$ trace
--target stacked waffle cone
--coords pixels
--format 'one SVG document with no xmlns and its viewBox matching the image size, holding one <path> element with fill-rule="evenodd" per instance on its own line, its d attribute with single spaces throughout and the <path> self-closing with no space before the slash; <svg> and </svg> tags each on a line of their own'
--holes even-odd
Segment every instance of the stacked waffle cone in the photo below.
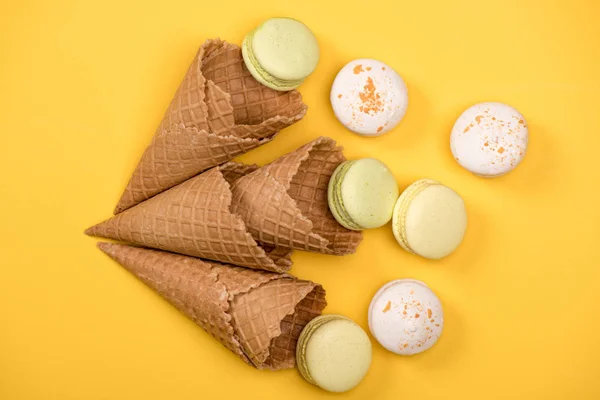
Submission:
<svg viewBox="0 0 600 400">
<path fill-rule="evenodd" d="M 265 166 L 249 173 L 235 182 L 232 189 L 233 193 L 232 211 L 241 216 L 255 240 L 273 245 L 326 254 L 343 255 L 354 253 L 362 239 L 362 233 L 344 228 L 335 219 L 328 208 L 327 195 L 328 182 L 337 166 L 345 160 L 340 147 L 331 138 L 321 137 Z"/>
<path fill-rule="evenodd" d="M 340 148 L 330 138 L 319 138 L 261 168 L 230 162 L 194 177 L 87 230 L 87 234 L 123 241 L 142 246 L 273 272 L 283 272 L 290 269 L 292 249 L 339 255 L 354 253 L 362 238 L 362 233 L 345 229 L 336 222 L 327 205 L 327 184 L 335 168 L 345 160 Z"/>
<path fill-rule="evenodd" d="M 88 229 L 87 234 L 126 242 L 142 246 L 251 268 L 283 273 L 291 268 L 291 249 L 257 243 L 248 232 L 244 223 L 238 215 L 231 212 L 231 183 L 257 167 L 230 162 L 194 177 L 135 206 L 120 213 L 106 221 Z"/>
<path fill-rule="evenodd" d="M 134 245 L 99 243 L 100 248 L 214 337 L 245 362 L 257 368 L 277 370 L 294 367 L 296 342 L 304 326 L 321 312 L 326 305 L 325 291 L 320 285 L 285 274 L 292 266 L 291 256 L 294 249 L 333 255 L 353 254 L 363 238 L 360 232 L 347 230 L 336 222 L 327 205 L 327 185 L 336 167 L 345 160 L 340 147 L 330 138 L 319 138 L 263 167 L 232 162 L 233 158 L 273 139 L 279 130 L 301 119 L 307 111 L 298 91 L 276 92 L 256 82 L 244 65 L 239 47 L 219 40 L 209 40 L 199 50 L 152 140 L 137 167 L 111 218 L 88 229 L 86 234 L 125 242 Z"/>
<path fill-rule="evenodd" d="M 166 112 L 150 144 L 145 151 L 115 209 L 115 215 L 210 168 L 224 163 L 271 140 L 282 129 L 298 121 L 305 115 L 307 108 L 298 91 L 278 92 L 257 83 L 246 68 L 238 46 L 217 39 L 207 41 L 199 50 Z"/>
<path fill-rule="evenodd" d="M 327 185 L 334 170 L 345 159 L 339 147 L 330 138 L 319 138 L 261 168 L 232 162 L 215 167 L 122 212 L 87 230 L 86 234 L 118 240 L 162 251 L 120 245 L 100 244 L 102 249 L 216 338 L 224 345 L 249 364 L 258 368 L 277 369 L 294 367 L 295 345 L 304 325 L 321 312 L 325 305 L 325 292 L 319 285 L 281 274 L 291 268 L 291 254 L 294 249 L 338 255 L 353 254 L 362 238 L 361 233 L 345 229 L 335 221 L 327 206 Z M 246 283 L 242 290 L 236 284 L 240 279 Z"/>
<path fill-rule="evenodd" d="M 325 306 L 325 292 L 320 285 L 295 278 L 289 275 L 264 272 L 158 251 L 117 244 L 99 243 L 100 249 L 157 292 L 180 311 L 200 326 L 245 362 L 257 368 L 277 370 L 294 367 L 296 343 L 300 332 L 309 321 L 320 314 Z"/>
</svg>

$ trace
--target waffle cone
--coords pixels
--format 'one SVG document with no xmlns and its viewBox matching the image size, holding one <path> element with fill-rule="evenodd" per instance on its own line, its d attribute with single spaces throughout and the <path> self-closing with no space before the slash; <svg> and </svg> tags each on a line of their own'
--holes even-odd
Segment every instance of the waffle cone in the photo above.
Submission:
<svg viewBox="0 0 600 400">
<path fill-rule="evenodd" d="M 294 367 L 296 344 L 301 331 L 308 322 L 320 314 L 326 304 L 325 292 L 321 286 L 312 282 L 300 280 L 289 275 L 256 271 L 164 252 L 117 244 L 99 243 L 99 248 L 146 284 L 243 360 L 256 368 L 277 370 Z"/>
<path fill-rule="evenodd" d="M 207 171 L 118 214 L 107 220 L 86 230 L 86 234 L 122 241 L 138 245 L 252 268 L 278 272 L 288 271 L 291 266 L 291 249 L 270 245 L 259 245 L 248 232 L 246 226 L 239 216 L 231 212 L 231 184 L 257 167 L 231 162 Z"/>
<path fill-rule="evenodd" d="M 331 138 L 321 137 L 267 165 L 254 171 L 236 181 L 232 188 L 233 196 L 231 209 L 242 218 L 248 229 L 256 241 L 273 245 L 327 254 L 342 255 L 354 253 L 362 239 L 362 233 L 346 229 L 337 222 L 329 210 L 327 199 L 327 189 L 330 178 L 337 166 L 345 160 L 340 147 Z"/>
<path fill-rule="evenodd" d="M 199 50 L 166 112 L 150 144 L 144 152 L 115 210 L 115 214 L 133 206 L 210 168 L 228 161 L 271 140 L 282 129 L 298 121 L 305 115 L 307 108 L 297 91 L 279 92 L 266 87 L 257 82 L 246 68 L 238 46 L 216 39 L 205 42 Z"/>
</svg>

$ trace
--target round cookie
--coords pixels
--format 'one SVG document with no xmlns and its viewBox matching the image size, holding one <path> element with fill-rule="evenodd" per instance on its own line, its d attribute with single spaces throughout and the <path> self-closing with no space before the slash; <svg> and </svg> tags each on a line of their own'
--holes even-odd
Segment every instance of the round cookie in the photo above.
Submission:
<svg viewBox="0 0 600 400">
<path fill-rule="evenodd" d="M 370 367 L 372 355 L 372 347 L 368 336 L 361 327 L 348 318 L 338 315 L 324 315 L 314 319 L 306 325 L 299 337 L 296 356 L 298 368 L 302 376 L 310 383 L 330 392 L 344 392 L 353 388 L 361 382 Z"/>
<path fill-rule="evenodd" d="M 420 353 L 432 347 L 438 340 L 442 332 L 444 324 L 443 311 L 441 303 L 435 294 L 422 282 L 410 279 L 399 279 L 386 284 L 377 292 L 370 303 L 368 320 L 370 331 L 377 341 L 386 349 L 400 355 L 411 355 Z"/>
<path fill-rule="evenodd" d="M 308 27 L 299 21 L 289 18 L 273 18 L 266 21 L 245 37 L 242 46 L 242 55 L 248 69 L 256 80 L 266 86 L 278 91 L 287 91 L 297 88 L 315 69 L 319 59 L 319 47 L 316 39 Z"/>
<path fill-rule="evenodd" d="M 462 242 L 467 227 L 467 216 L 464 201 L 455 191 L 434 180 L 422 179 L 410 185 L 402 194 L 397 201 L 394 209 L 392 227 L 395 238 L 405 250 L 429 259 L 440 259 L 452 253 Z"/>
<path fill-rule="evenodd" d="M 357 59 L 349 63 L 340 70 L 335 79 L 331 89 L 330 99 L 335 116 L 348 129 L 360 135 L 370 137 L 382 135 L 395 127 L 405 115 L 408 104 L 408 90 L 402 78 L 390 67 L 382 62 L 371 59 Z"/>
<path fill-rule="evenodd" d="M 347 229 L 358 230 L 381 227 L 390 221 L 395 203 L 399 192 L 395 178 L 385 164 L 378 160 L 370 158 L 344 162 L 337 167 L 329 181 L 328 192 L 328 201 L 330 210 L 337 221 Z"/>
<path fill-rule="evenodd" d="M 451 133 L 450 144 L 453 156 L 461 166 L 478 176 L 491 178 L 501 176 L 513 170 L 523 159 L 526 153 L 528 144 L 528 128 L 524 117 L 515 109 L 505 104 L 494 102 L 487 102 L 474 105 L 463 112 L 454 125 Z"/>
</svg>

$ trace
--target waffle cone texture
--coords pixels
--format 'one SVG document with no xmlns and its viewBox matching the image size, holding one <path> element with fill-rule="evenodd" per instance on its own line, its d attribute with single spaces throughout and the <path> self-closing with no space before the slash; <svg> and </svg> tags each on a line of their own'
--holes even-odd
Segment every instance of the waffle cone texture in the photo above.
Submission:
<svg viewBox="0 0 600 400">
<path fill-rule="evenodd" d="M 337 147 L 335 141 L 326 137 L 321 137 L 281 157 L 272 163 L 249 173 L 235 182 L 232 187 L 232 211 L 240 216 L 254 239 L 261 243 L 313 252 L 337 255 L 353 254 L 362 240 L 362 233 L 346 229 L 337 222 L 328 207 L 327 194 L 328 184 L 332 174 L 339 164 L 345 161 L 341 147 Z"/>
<path fill-rule="evenodd" d="M 218 39 L 206 41 L 199 49 L 165 114 L 150 144 L 146 149 L 114 211 L 117 214 L 204 171 L 229 161 L 235 157 L 270 141 L 282 129 L 300 120 L 306 114 L 307 108 L 297 91 L 279 92 L 263 86 L 253 78 L 245 66 L 240 47 Z"/>
<path fill-rule="evenodd" d="M 259 244 L 252 237 L 242 219 L 231 210 L 232 195 L 231 186 L 234 182 L 258 167 L 231 162 L 213 168 L 116 215 L 109 219 L 86 230 L 85 234 L 122 241 L 137 245 L 251 268 L 283 273 L 291 268 L 291 249 L 267 244 Z"/>
<path fill-rule="evenodd" d="M 118 244 L 99 243 L 98 247 L 151 288 L 249 365 L 261 369 L 279 370 L 294 367 L 297 341 L 304 327 L 314 318 L 320 315 L 326 305 L 324 289 L 319 285 L 309 281 L 300 280 L 289 275 L 252 270 L 165 252 Z"/>
</svg>

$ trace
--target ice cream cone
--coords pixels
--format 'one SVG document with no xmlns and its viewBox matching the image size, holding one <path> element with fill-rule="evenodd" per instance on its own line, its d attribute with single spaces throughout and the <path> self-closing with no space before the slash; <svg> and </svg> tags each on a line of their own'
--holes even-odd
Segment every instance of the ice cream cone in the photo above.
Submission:
<svg viewBox="0 0 600 400">
<path fill-rule="evenodd" d="M 267 88 L 256 81 L 245 67 L 240 48 L 232 44 L 217 39 L 207 41 L 199 50 L 166 112 L 150 144 L 143 154 L 115 210 L 115 214 L 133 206 L 210 168 L 228 161 L 271 140 L 282 129 L 298 121 L 305 115 L 307 109 L 298 91 L 280 92 Z"/>
<path fill-rule="evenodd" d="M 275 246 L 259 244 L 253 239 L 241 218 L 230 210 L 231 192 L 230 185 L 242 176 L 254 170 L 257 166 L 250 166 L 231 162 L 207 171 L 118 214 L 107 220 L 86 230 L 86 234 L 122 241 L 138 245 L 252 268 L 278 272 L 288 271 L 292 264 L 290 258 L 292 249 Z"/>
<path fill-rule="evenodd" d="M 312 282 L 300 280 L 289 275 L 257 271 L 164 252 L 117 244 L 99 243 L 99 248 L 150 287 L 248 364 L 260 369 L 276 370 L 294 367 L 296 344 L 301 331 L 307 323 L 321 313 L 326 304 L 325 292 L 321 286 Z"/>
<path fill-rule="evenodd" d="M 321 137 L 278 159 L 272 163 L 254 171 L 236 181 L 232 187 L 233 197 L 231 209 L 242 218 L 254 239 L 262 243 L 327 254 L 342 255 L 354 253 L 362 238 L 362 233 L 346 229 L 337 222 L 328 208 L 327 195 L 327 188 L 329 180 L 336 167 L 345 160 L 340 147 L 331 138 Z"/>
</svg>

